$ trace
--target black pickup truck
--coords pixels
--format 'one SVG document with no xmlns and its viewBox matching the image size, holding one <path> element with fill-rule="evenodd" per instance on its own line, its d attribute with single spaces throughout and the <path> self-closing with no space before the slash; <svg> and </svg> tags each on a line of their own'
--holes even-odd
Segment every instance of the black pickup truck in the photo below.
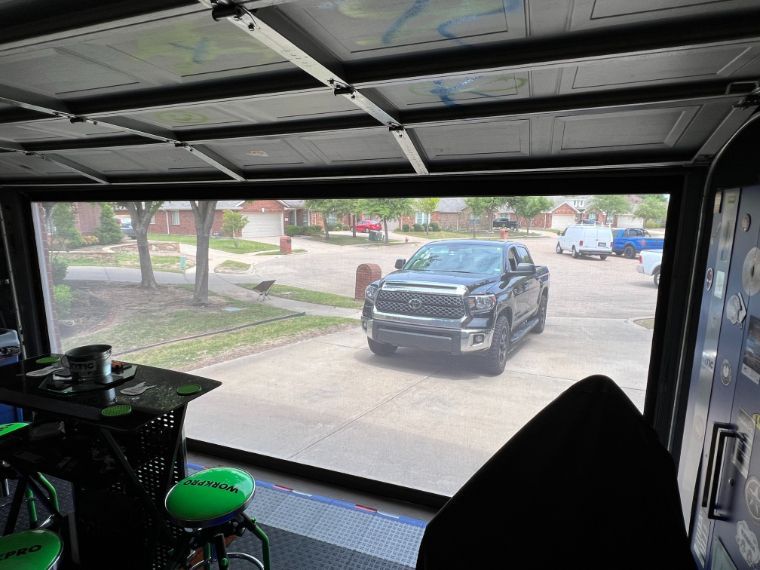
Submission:
<svg viewBox="0 0 760 570">
<path fill-rule="evenodd" d="M 482 354 L 485 371 L 492 374 L 500 374 L 513 347 L 530 331 L 540 333 L 544 330 L 548 299 L 549 272 L 547 267 L 535 265 L 526 247 L 521 243 L 480 240 L 444 240 L 427 243 L 408 260 L 396 260 L 396 271 L 370 284 L 366 289 L 362 320 L 371 352 L 381 356 L 392 355 L 399 346 L 458 354 Z"/>
<path fill-rule="evenodd" d="M 516 220 L 511 220 L 507 218 L 498 218 L 493 220 L 492 224 L 492 228 L 496 229 L 497 228 L 503 228 L 516 230 L 519 229 L 519 222 Z"/>
</svg>

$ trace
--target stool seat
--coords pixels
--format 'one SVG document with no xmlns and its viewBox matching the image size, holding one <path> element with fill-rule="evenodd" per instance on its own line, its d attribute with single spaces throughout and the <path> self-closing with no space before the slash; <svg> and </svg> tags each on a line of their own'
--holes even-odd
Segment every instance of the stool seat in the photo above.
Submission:
<svg viewBox="0 0 760 570">
<path fill-rule="evenodd" d="M 62 543 L 57 534 L 47 530 L 29 530 L 0 537 L 0 570 L 50 570 L 55 568 L 62 552 Z"/>
<path fill-rule="evenodd" d="M 224 467 L 218 467 L 204 470 L 187 477 L 174 485 L 167 495 L 165 505 L 168 512 L 175 520 L 189 528 L 205 528 L 218 526 L 230 520 L 243 511 L 253 497 L 255 489 L 255 481 L 248 473 L 239 469 Z"/>
<path fill-rule="evenodd" d="M 30 424 L 27 422 L 16 422 L 10 423 L 0 424 L 0 439 L 4 436 L 8 435 L 20 429 L 27 427 Z"/>
</svg>

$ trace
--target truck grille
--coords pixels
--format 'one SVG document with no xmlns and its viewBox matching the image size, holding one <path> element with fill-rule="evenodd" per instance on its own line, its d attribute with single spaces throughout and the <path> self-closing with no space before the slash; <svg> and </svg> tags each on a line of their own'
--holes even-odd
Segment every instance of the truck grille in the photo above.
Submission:
<svg viewBox="0 0 760 570">
<path fill-rule="evenodd" d="M 461 296 L 411 292 L 407 291 L 394 291 L 380 290 L 376 302 L 376 307 L 380 312 L 429 317 L 458 319 L 465 315 L 465 310 L 463 300 Z"/>
</svg>

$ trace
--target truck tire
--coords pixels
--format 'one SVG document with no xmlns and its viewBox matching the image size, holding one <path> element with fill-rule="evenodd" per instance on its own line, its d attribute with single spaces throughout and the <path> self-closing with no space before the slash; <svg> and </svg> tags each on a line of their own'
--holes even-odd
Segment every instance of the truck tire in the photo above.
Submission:
<svg viewBox="0 0 760 570">
<path fill-rule="evenodd" d="M 548 303 L 548 296 L 545 292 L 541 297 L 538 310 L 538 321 L 532 330 L 533 333 L 540 334 L 544 331 L 547 311 Z"/>
<path fill-rule="evenodd" d="M 624 249 L 623 253 L 626 258 L 632 259 L 634 258 L 636 254 L 636 250 L 633 246 L 629 244 Z"/>
<path fill-rule="evenodd" d="M 499 375 L 504 371 L 505 365 L 508 358 L 511 346 L 511 328 L 509 318 L 505 313 L 498 317 L 494 327 L 494 333 L 491 346 L 486 352 L 484 356 L 484 369 L 487 374 L 492 375 Z"/>
<path fill-rule="evenodd" d="M 556 246 L 555 250 L 557 254 L 562 254 L 563 252 L 563 250 L 558 242 Z"/>
<path fill-rule="evenodd" d="M 576 249 L 574 245 L 572 248 L 572 257 L 577 259 L 578 257 L 579 259 L 580 255 Z"/>
<path fill-rule="evenodd" d="M 601 255 L 599 256 L 602 261 L 606 260 L 607 256 L 608 255 Z"/>
<path fill-rule="evenodd" d="M 389 356 L 396 352 L 398 347 L 392 344 L 382 343 L 369 338 L 367 338 L 369 349 L 375 354 L 379 356 Z"/>
<path fill-rule="evenodd" d="M 653 272 L 653 281 L 656 287 L 659 287 L 660 277 L 660 269 L 658 266 Z"/>
</svg>

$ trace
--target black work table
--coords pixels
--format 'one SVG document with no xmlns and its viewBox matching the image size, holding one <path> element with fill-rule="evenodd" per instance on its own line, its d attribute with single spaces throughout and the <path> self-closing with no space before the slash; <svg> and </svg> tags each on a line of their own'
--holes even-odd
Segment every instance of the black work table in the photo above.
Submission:
<svg viewBox="0 0 760 570">
<path fill-rule="evenodd" d="M 163 505 L 165 495 L 172 484 L 185 477 L 185 452 L 182 426 L 188 402 L 220 386 L 220 382 L 183 373 L 141 365 L 136 366 L 133 376 L 84 392 L 63 394 L 48 390 L 50 377 L 29 377 L 26 373 L 46 367 L 35 358 L 0 368 L 0 402 L 14 405 L 36 413 L 35 421 L 61 422 L 63 433 L 59 436 L 27 441 L 12 458 L 15 464 L 71 481 L 73 489 L 79 563 L 86 568 L 94 564 L 112 568 L 163 568 L 179 529 L 168 520 Z M 116 417 L 103 416 L 102 410 L 125 404 L 131 405 L 131 413 Z M 138 395 L 126 395 L 121 391 L 142 383 L 153 387 Z M 201 390 L 188 395 L 179 395 L 177 388 L 194 384 Z"/>
</svg>

